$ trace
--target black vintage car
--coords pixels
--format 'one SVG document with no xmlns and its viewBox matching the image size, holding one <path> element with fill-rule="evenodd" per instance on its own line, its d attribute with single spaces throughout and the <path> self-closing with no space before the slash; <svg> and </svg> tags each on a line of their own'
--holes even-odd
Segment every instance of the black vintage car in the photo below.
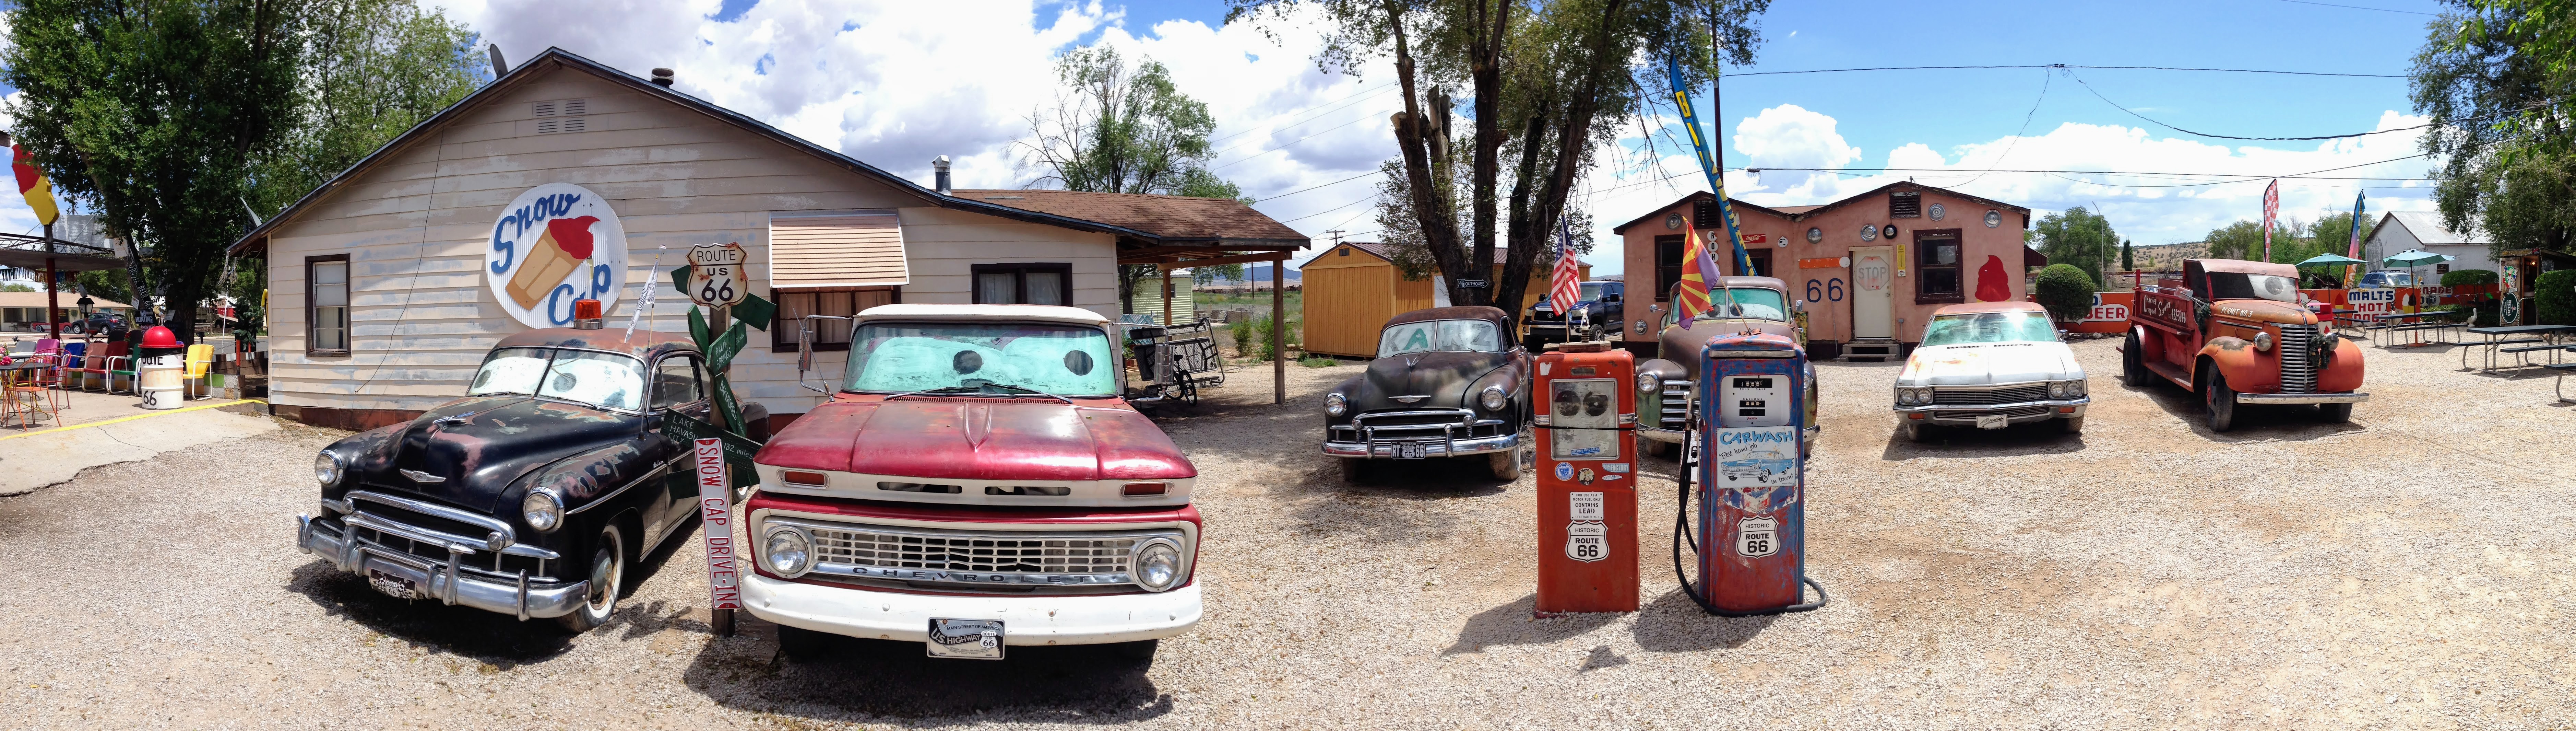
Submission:
<svg viewBox="0 0 2576 731">
<path fill-rule="evenodd" d="M 1511 338 L 1507 314 L 1496 307 L 1436 307 L 1396 315 L 1383 326 L 1377 356 L 1364 373 L 1339 383 L 1326 397 L 1327 433 L 1323 453 L 1340 459 L 1345 480 L 1359 482 L 1371 460 L 1443 457 L 1476 459 L 1498 479 L 1516 479 L 1519 473 L 1520 430 L 1528 420 L 1531 356 Z"/>
<path fill-rule="evenodd" d="M 590 319 L 584 327 L 535 330 L 506 337 L 488 353 L 465 395 L 408 421 L 346 437 L 321 451 L 314 465 L 320 493 L 320 514 L 298 518 L 297 546 L 399 598 L 433 600 L 528 618 L 554 618 L 572 632 L 598 627 L 613 612 L 629 567 L 660 544 L 691 532 L 697 518 L 688 436 L 713 410 L 700 352 L 682 335 L 601 329 Z M 766 411 L 746 404 L 746 422 L 761 424 Z"/>
</svg>

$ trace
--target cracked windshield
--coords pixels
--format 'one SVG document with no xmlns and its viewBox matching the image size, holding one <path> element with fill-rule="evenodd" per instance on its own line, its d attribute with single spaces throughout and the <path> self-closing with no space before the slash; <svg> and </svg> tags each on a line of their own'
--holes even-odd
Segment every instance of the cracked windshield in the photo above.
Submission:
<svg viewBox="0 0 2576 731">
<path fill-rule="evenodd" d="M 1111 355 L 1108 338 L 1102 330 L 1069 326 L 956 324 L 952 325 L 876 324 L 859 327 L 854 338 L 843 391 L 900 393 L 959 387 L 1010 386 L 1059 395 L 1107 395 L 1116 392 L 1118 360 Z M 1008 393 L 1008 389 L 993 388 L 991 392 Z"/>
</svg>

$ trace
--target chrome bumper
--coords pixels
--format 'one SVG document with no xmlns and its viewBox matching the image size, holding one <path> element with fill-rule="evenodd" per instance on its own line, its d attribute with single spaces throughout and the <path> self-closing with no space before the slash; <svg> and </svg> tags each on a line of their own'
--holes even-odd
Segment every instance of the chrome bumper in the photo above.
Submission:
<svg viewBox="0 0 2576 731">
<path fill-rule="evenodd" d="M 2020 402 L 2000 404 L 1902 406 L 1893 407 L 1894 412 L 1909 421 L 1922 421 L 1940 425 L 1975 424 L 1974 416 L 2040 409 L 2038 413 L 2008 416 L 2007 423 L 2026 423 L 2058 419 L 2082 418 L 2085 414 L 2090 401 L 2087 396 L 2078 398 Z M 1969 418 L 1944 418 L 1943 413 L 1969 414 Z M 2061 412 L 2064 407 L 2073 407 L 2073 412 Z M 1912 414 L 1924 414 L 1923 418 L 1913 418 Z"/>
<path fill-rule="evenodd" d="M 1421 441 L 1424 445 L 1425 457 L 1473 455 L 1514 450 L 1519 446 L 1519 435 L 1516 433 L 1490 437 L 1428 440 L 1383 440 L 1372 442 L 1349 442 L 1325 441 L 1323 451 L 1327 456 L 1354 458 L 1394 458 L 1397 443 Z"/>
<path fill-rule="evenodd" d="M 572 612 L 586 602 L 588 580 L 562 586 L 531 588 L 523 572 L 514 582 L 504 583 L 461 572 L 463 557 L 476 554 L 478 549 L 450 541 L 423 541 L 448 544 L 449 561 L 437 563 L 351 536 L 345 524 L 335 525 L 308 515 L 297 516 L 297 549 L 320 557 L 342 570 L 362 577 L 375 570 L 410 581 L 427 595 L 449 605 L 462 605 L 525 619 L 558 617 Z"/>
<path fill-rule="evenodd" d="M 1159 639 L 1185 633 L 1203 618 L 1201 587 L 1194 582 L 1165 592 L 1107 595 L 958 595 L 903 593 L 792 581 L 749 573 L 742 575 L 743 607 L 754 616 L 773 623 L 846 636 L 914 642 L 926 641 L 930 619 L 993 619 L 1005 622 L 1004 644 L 1013 646 L 1099 644 Z"/>
<path fill-rule="evenodd" d="M 2296 394 L 2246 393 L 2239 392 L 2237 396 L 2238 403 L 2269 405 L 2325 404 L 2332 403 L 2357 403 L 2367 401 L 2370 395 L 2364 392 Z"/>
</svg>

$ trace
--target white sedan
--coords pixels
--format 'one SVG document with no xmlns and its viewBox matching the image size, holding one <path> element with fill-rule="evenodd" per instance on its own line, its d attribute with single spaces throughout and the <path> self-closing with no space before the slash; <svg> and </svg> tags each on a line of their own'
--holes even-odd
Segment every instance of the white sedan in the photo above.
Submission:
<svg viewBox="0 0 2576 731">
<path fill-rule="evenodd" d="M 2040 305 L 2028 302 L 1993 302 L 1945 306 L 1934 312 L 1920 345 L 1913 351 L 1894 385 L 1896 418 L 1907 439 L 1922 442 L 1931 427 L 1971 427 L 2000 430 L 2011 424 L 2055 420 L 2066 434 L 2080 433 L 2088 403 L 2084 372 Z"/>
</svg>

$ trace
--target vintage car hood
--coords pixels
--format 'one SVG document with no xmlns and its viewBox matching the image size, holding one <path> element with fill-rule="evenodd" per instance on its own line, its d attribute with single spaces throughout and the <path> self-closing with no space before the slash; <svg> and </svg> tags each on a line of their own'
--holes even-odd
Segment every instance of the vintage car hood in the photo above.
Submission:
<svg viewBox="0 0 2576 731">
<path fill-rule="evenodd" d="M 820 406 L 773 435 L 754 461 L 777 467 L 895 476 L 982 481 L 1022 479 L 1063 481 L 1185 478 L 1196 476 L 1195 467 L 1155 423 L 1133 410 L 1072 405 L 1032 399 L 1009 401 L 981 399 L 907 400 L 885 402 L 836 402 Z"/>
<path fill-rule="evenodd" d="M 1507 354 L 1460 351 L 1433 351 L 1380 358 L 1371 362 L 1359 379 L 1362 387 L 1344 395 L 1350 400 L 1352 413 L 1413 408 L 1462 408 L 1467 406 L 1467 390 L 1479 379 L 1511 361 Z M 1396 400 L 1405 396 L 1428 396 L 1411 402 Z"/>
<path fill-rule="evenodd" d="M 1754 318 L 1702 318 L 1687 326 L 1677 325 L 1664 329 L 1660 335 L 1660 357 L 1680 365 L 1691 378 L 1696 378 L 1701 349 L 1714 337 L 1741 333 L 1749 330 L 1792 338 L 1796 337 L 1794 326 L 1787 322 Z"/>
<path fill-rule="evenodd" d="M 2083 371 L 2065 344 L 2056 342 L 2036 342 L 1934 346 L 1918 348 L 1909 357 L 1896 382 L 1898 386 L 1941 386 L 2002 384 L 2082 378 Z"/>
<path fill-rule="evenodd" d="M 518 396 L 462 398 L 428 411 L 414 421 L 392 427 L 389 435 L 364 446 L 366 453 L 355 456 L 353 468 L 362 487 L 388 488 L 490 513 L 499 509 L 499 501 L 521 475 L 569 455 L 636 436 L 642 418 L 570 404 Z M 440 480 L 424 482 L 401 472 L 409 469 Z"/>
<path fill-rule="evenodd" d="M 2228 299 L 2214 303 L 2213 308 L 2217 315 L 2258 322 L 2294 324 L 2307 324 L 2316 322 L 2315 313 L 2307 308 L 2294 304 L 2262 299 Z"/>
</svg>

